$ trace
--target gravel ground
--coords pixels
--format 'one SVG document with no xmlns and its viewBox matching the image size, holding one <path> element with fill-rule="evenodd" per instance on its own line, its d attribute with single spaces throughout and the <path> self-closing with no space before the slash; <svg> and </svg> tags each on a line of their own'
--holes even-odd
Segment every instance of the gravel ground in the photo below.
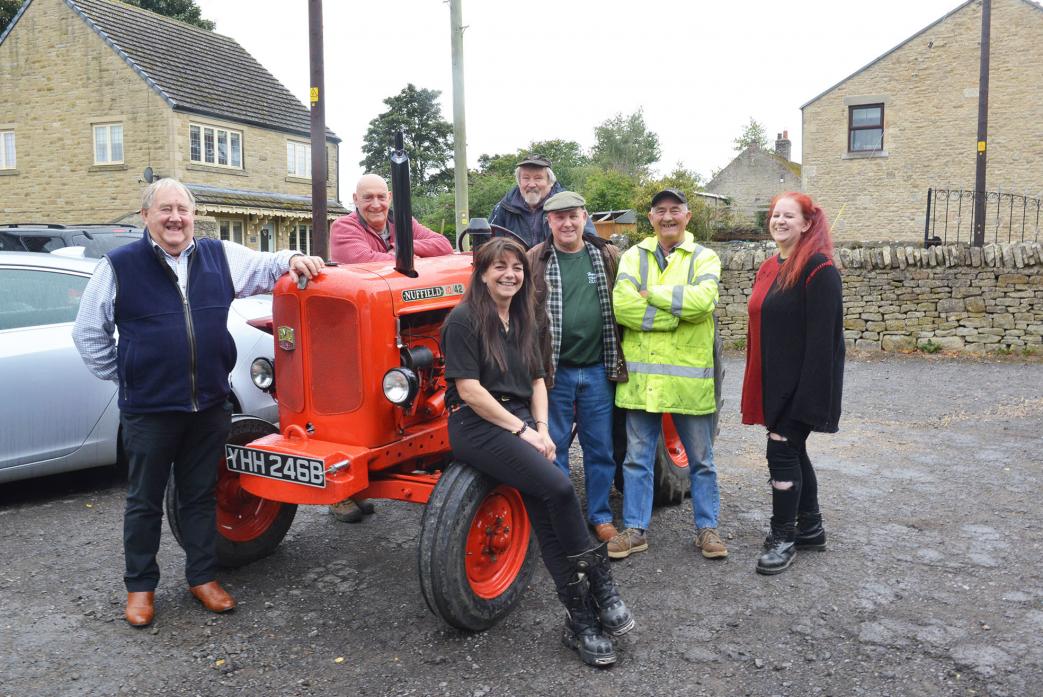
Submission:
<svg viewBox="0 0 1043 697">
<path fill-rule="evenodd" d="M 690 502 L 655 513 L 648 551 L 613 566 L 639 627 L 619 643 L 620 662 L 610 670 L 589 669 L 559 644 L 561 612 L 542 566 L 515 611 L 494 629 L 478 635 L 462 634 L 442 624 L 425 608 L 415 570 L 421 508 L 406 503 L 377 502 L 377 514 L 358 525 L 337 523 L 321 508 L 303 507 L 281 548 L 271 558 L 221 576 L 241 603 L 234 614 L 210 616 L 190 597 L 182 581 L 182 554 L 164 529 L 156 623 L 149 629 L 133 630 L 122 621 L 121 484 L 104 469 L 0 486 L 0 696 L 201 695 L 553 695 L 569 689 L 611 695 L 916 695 L 1039 696 L 1043 682 L 1043 511 L 1038 500 L 1043 489 L 1043 364 L 1010 360 L 997 362 L 892 356 L 849 360 L 840 434 L 811 436 L 809 448 L 818 469 L 830 550 L 802 553 L 790 570 L 773 578 L 752 571 L 770 516 L 763 430 L 740 426 L 737 411 L 742 358 L 729 356 L 725 411 L 716 451 L 722 495 L 721 528 L 732 554 L 721 562 L 696 556 Z"/>
</svg>

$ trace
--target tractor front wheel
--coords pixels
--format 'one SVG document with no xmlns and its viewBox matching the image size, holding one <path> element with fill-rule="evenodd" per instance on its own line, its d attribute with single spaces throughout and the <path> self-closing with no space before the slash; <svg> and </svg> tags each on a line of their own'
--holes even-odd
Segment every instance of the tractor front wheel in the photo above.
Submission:
<svg viewBox="0 0 1043 697">
<path fill-rule="evenodd" d="M 216 552 L 218 564 L 224 567 L 237 568 L 270 555 L 286 535 L 296 514 L 297 506 L 256 497 L 243 489 L 239 483 L 239 474 L 227 470 L 223 453 L 217 464 L 216 509 L 217 531 Z M 235 445 L 246 445 L 259 438 L 278 431 L 271 423 L 255 417 L 236 415 L 233 419 L 227 443 Z M 178 496 L 172 473 L 167 486 L 165 505 L 168 522 L 175 539 L 183 546 L 181 526 L 178 513 Z"/>
<path fill-rule="evenodd" d="M 518 490 L 500 484 L 469 466 L 453 462 L 442 474 L 424 510 L 418 549 L 418 569 L 424 599 L 432 612 L 454 628 L 470 631 L 482 631 L 489 628 L 511 611 L 530 581 L 534 566 L 531 526 Z"/>
</svg>

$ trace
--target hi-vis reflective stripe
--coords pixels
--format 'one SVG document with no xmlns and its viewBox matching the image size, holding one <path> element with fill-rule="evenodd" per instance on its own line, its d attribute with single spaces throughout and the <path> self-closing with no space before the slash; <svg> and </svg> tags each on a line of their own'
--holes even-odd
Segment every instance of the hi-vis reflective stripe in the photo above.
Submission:
<svg viewBox="0 0 1043 697">
<path fill-rule="evenodd" d="M 646 308 L 642 323 L 642 331 L 652 331 L 654 327 L 654 321 L 658 308 L 650 304 Z"/>
<path fill-rule="evenodd" d="M 676 377 L 689 378 L 713 378 L 714 374 L 714 367 L 702 368 L 698 367 L 669 365 L 627 361 L 627 368 L 630 373 L 638 373 Z"/>
<path fill-rule="evenodd" d="M 640 262 L 639 266 L 640 280 L 639 290 L 646 290 L 647 288 L 649 271 L 648 252 L 642 249 L 639 258 Z"/>
<path fill-rule="evenodd" d="M 634 286 L 640 289 L 640 285 L 639 280 L 628 274 L 624 273 L 619 273 L 617 276 L 617 282 L 621 280 L 627 280 L 633 283 Z"/>
<path fill-rule="evenodd" d="M 675 316 L 681 317 L 684 294 L 684 286 L 677 285 L 673 287 L 670 312 Z"/>
<path fill-rule="evenodd" d="M 712 280 L 715 282 L 719 283 L 719 279 L 717 275 L 713 274 L 702 274 L 694 279 L 695 285 L 707 280 Z"/>
</svg>

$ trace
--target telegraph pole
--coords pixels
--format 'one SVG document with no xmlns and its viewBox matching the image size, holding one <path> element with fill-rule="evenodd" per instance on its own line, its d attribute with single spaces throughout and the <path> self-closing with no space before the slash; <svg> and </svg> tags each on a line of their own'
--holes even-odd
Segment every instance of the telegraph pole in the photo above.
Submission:
<svg viewBox="0 0 1043 697">
<path fill-rule="evenodd" d="M 990 47 L 990 34 L 991 0 L 982 0 L 982 19 L 980 53 L 977 147 L 974 210 L 974 218 L 972 246 L 984 247 L 985 239 L 986 172 L 988 116 L 989 65 Z"/>
<path fill-rule="evenodd" d="M 312 195 L 312 246 L 311 254 L 325 259 L 329 259 L 327 208 L 327 165 L 326 144 L 323 31 L 322 0 L 309 0 L 310 100 L 310 120 Z"/>
<path fill-rule="evenodd" d="M 461 0 L 450 0 L 453 91 L 454 141 L 455 199 L 456 229 L 458 233 L 467 227 L 469 218 L 468 183 L 468 174 L 466 150 L 466 137 L 464 83 L 463 33 Z"/>
</svg>

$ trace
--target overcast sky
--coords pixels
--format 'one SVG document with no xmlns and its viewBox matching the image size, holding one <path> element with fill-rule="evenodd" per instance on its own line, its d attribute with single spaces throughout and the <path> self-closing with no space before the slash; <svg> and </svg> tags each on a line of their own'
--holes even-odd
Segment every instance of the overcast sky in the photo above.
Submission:
<svg viewBox="0 0 1043 697">
<path fill-rule="evenodd" d="M 468 162 L 473 169 L 479 155 L 512 152 L 534 140 L 563 138 L 591 147 L 594 127 L 612 115 L 643 109 L 648 127 L 659 136 L 663 152 L 658 171 L 665 173 L 679 162 L 709 178 L 711 171 L 725 166 L 734 155 L 732 142 L 752 115 L 763 124 L 772 142 L 777 132 L 789 130 L 795 160 L 801 160 L 800 106 L 961 4 L 960 0 L 795 0 L 786 4 L 770 0 L 527 0 L 463 0 Z M 324 1 L 327 124 L 341 139 L 342 199 L 349 200 L 362 158 L 360 148 L 368 122 L 385 109 L 382 99 L 397 93 L 408 83 L 442 92 L 441 103 L 446 120 L 453 121 L 449 5 L 443 0 Z M 196 0 L 205 17 L 216 22 L 218 32 L 233 37 L 306 104 L 309 85 L 306 0 L 280 3 L 254 3 L 241 0 Z"/>
</svg>

